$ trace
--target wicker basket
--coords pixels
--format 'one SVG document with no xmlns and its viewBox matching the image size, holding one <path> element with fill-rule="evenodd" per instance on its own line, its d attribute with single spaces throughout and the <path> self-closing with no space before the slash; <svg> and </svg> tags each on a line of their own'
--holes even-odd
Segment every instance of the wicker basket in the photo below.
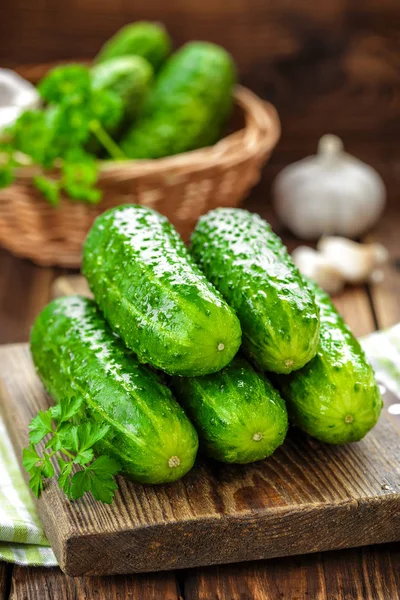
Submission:
<svg viewBox="0 0 400 600">
<path fill-rule="evenodd" d="M 239 86 L 235 92 L 236 112 L 241 112 L 242 127 L 221 140 L 214 146 L 162 159 L 102 163 L 99 179 L 99 186 L 103 191 L 104 195 L 100 205 L 92 206 L 63 198 L 58 208 L 51 207 L 31 185 L 31 173 L 26 169 L 21 170 L 14 185 L 0 192 L 0 244 L 18 256 L 28 258 L 40 265 L 47 266 L 79 267 L 81 262 L 81 247 L 93 220 L 102 212 L 123 203 L 139 203 L 154 208 L 168 217 L 186 241 L 199 216 L 218 206 L 237 206 L 259 179 L 261 168 L 277 142 L 280 132 L 279 118 L 273 106 L 264 102 L 247 89 Z"/>
</svg>

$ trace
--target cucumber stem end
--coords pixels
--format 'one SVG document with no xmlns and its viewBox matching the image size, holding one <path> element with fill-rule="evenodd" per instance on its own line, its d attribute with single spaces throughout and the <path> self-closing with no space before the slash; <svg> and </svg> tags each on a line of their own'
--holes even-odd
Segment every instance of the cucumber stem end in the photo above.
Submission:
<svg viewBox="0 0 400 600">
<path fill-rule="evenodd" d="M 179 457 L 177 456 L 171 456 L 168 461 L 168 465 L 170 468 L 174 468 L 178 467 L 181 463 L 181 461 Z"/>
</svg>

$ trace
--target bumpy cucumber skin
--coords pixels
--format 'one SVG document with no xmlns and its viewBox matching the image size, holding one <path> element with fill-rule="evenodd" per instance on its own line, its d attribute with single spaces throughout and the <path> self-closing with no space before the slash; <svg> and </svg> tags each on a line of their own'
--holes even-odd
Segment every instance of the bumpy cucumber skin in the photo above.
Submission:
<svg viewBox="0 0 400 600">
<path fill-rule="evenodd" d="M 148 363 L 169 373 L 190 376 L 207 374 L 218 371 L 231 361 L 240 346 L 241 338 L 240 323 L 233 311 L 197 267 L 180 237 L 166 218 L 150 208 L 134 205 L 123 205 L 102 214 L 95 222 L 87 238 L 84 248 L 83 269 L 98 304 L 112 328 L 136 354 L 141 362 Z"/>
<path fill-rule="evenodd" d="M 55 401 L 78 395 L 84 397 L 85 419 L 109 424 L 110 430 L 96 449 L 116 458 L 128 476 L 138 482 L 154 484 L 169 482 L 180 478 L 193 466 L 197 452 L 198 442 L 197 434 L 189 420 L 166 386 L 161 383 L 159 376 L 147 367 L 140 364 L 136 358 L 111 331 L 93 301 L 77 296 L 56 299 L 44 309 L 35 322 L 31 334 L 31 352 L 36 369 L 46 389 Z M 177 461 L 172 457 L 179 457 L 179 466 L 174 466 Z"/>
<path fill-rule="evenodd" d="M 95 65 L 119 57 L 136 55 L 145 58 L 152 66 L 155 70 L 159 69 L 164 62 L 171 51 L 171 41 L 164 27 L 157 23 L 143 21 L 126 25 L 106 42 L 94 60 Z"/>
<path fill-rule="evenodd" d="M 336 310 L 328 296 L 315 284 L 310 282 L 310 287 L 314 294 L 320 309 L 320 342 L 317 354 L 304 368 L 287 376 L 278 376 L 276 382 L 287 402 L 289 415 L 294 424 L 315 438 L 331 444 L 341 444 L 357 441 L 364 437 L 378 421 L 383 404 L 373 371 L 360 345 Z"/>
<path fill-rule="evenodd" d="M 198 432 L 204 450 L 207 455 L 222 462 L 243 464 L 264 459 L 272 454 L 284 441 L 288 427 L 288 418 L 285 404 L 277 391 L 267 379 L 259 373 L 242 357 L 236 357 L 229 365 L 219 372 L 212 375 L 192 378 L 173 377 L 171 382 L 171 386 L 177 398 L 192 420 Z"/>
<path fill-rule="evenodd" d="M 268 223 L 255 214 L 239 209 L 219 208 L 200 218 L 192 237 L 191 253 L 203 271 L 237 313 L 242 326 L 244 350 L 262 369 L 278 373 L 288 373 L 304 366 L 316 353 L 319 336 L 319 318 L 318 309 L 312 295 L 281 241 L 272 231 Z"/>
<path fill-rule="evenodd" d="M 115 58 L 93 66 L 91 69 L 91 74 L 92 84 L 95 89 L 108 90 L 114 92 L 123 100 L 125 121 L 132 121 L 137 115 L 151 87 L 153 78 L 153 68 L 147 60 L 139 56 L 124 56 Z"/>
<path fill-rule="evenodd" d="M 206 42 L 193 42 L 186 45 L 171 57 L 162 69 L 137 121 L 121 141 L 122 148 L 128 157 L 137 159 L 148 158 L 159 158 L 188 151 L 215 143 L 221 135 L 222 128 L 231 112 L 233 86 L 236 80 L 235 66 L 231 57 L 223 48 Z"/>
</svg>

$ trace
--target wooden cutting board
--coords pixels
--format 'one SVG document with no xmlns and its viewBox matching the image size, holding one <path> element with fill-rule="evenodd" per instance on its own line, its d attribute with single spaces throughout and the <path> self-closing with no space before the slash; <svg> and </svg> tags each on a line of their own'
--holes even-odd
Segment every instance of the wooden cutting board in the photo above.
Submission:
<svg viewBox="0 0 400 600">
<path fill-rule="evenodd" d="M 39 514 L 62 569 L 70 575 L 95 574 L 99 575 L 162 570 L 274 557 L 400 540 L 400 433 L 384 416 L 376 428 L 361 442 L 343 447 L 323 445 L 295 431 L 291 432 L 284 444 L 270 459 L 248 466 L 231 466 L 201 460 L 182 481 L 162 486 L 142 486 L 119 477 L 119 490 L 112 505 L 104 505 L 90 498 L 69 503 L 54 481 L 50 483 L 37 503 Z M 50 403 L 34 371 L 27 344 L 0 346 L 1 406 L 18 458 L 27 442 L 27 424 L 40 408 L 46 409 Z"/>
</svg>

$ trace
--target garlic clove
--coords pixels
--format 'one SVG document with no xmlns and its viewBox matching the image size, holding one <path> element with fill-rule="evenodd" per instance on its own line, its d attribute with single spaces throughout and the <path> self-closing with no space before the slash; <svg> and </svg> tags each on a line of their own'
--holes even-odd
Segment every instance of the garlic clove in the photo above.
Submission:
<svg viewBox="0 0 400 600">
<path fill-rule="evenodd" d="M 361 283 L 367 281 L 378 267 L 383 265 L 388 259 L 388 253 L 385 247 L 380 244 L 366 244 L 358 243 L 342 237 L 334 236 L 327 236 L 320 239 L 317 245 L 317 248 L 328 262 L 338 271 L 347 282 L 352 283 Z"/>
<path fill-rule="evenodd" d="M 379 269 L 375 269 L 371 274 L 368 279 L 368 282 L 374 284 L 378 284 L 382 282 L 384 278 L 384 274 L 383 270 Z"/>
<path fill-rule="evenodd" d="M 300 246 L 292 252 L 292 257 L 295 264 L 303 275 L 313 280 L 323 289 L 330 294 L 336 294 L 344 287 L 344 279 L 340 273 L 329 262 L 322 254 L 311 248 L 306 246 Z"/>
<path fill-rule="evenodd" d="M 375 259 L 375 264 L 376 266 L 381 265 L 383 265 L 387 263 L 389 259 L 389 252 L 382 244 L 374 243 L 369 245 L 372 247 Z"/>
<path fill-rule="evenodd" d="M 15 122 L 19 115 L 27 109 L 32 109 L 39 108 L 41 104 L 40 97 L 35 87 L 29 82 L 13 71 L 8 69 L 0 69 L 0 131 Z"/>
</svg>

